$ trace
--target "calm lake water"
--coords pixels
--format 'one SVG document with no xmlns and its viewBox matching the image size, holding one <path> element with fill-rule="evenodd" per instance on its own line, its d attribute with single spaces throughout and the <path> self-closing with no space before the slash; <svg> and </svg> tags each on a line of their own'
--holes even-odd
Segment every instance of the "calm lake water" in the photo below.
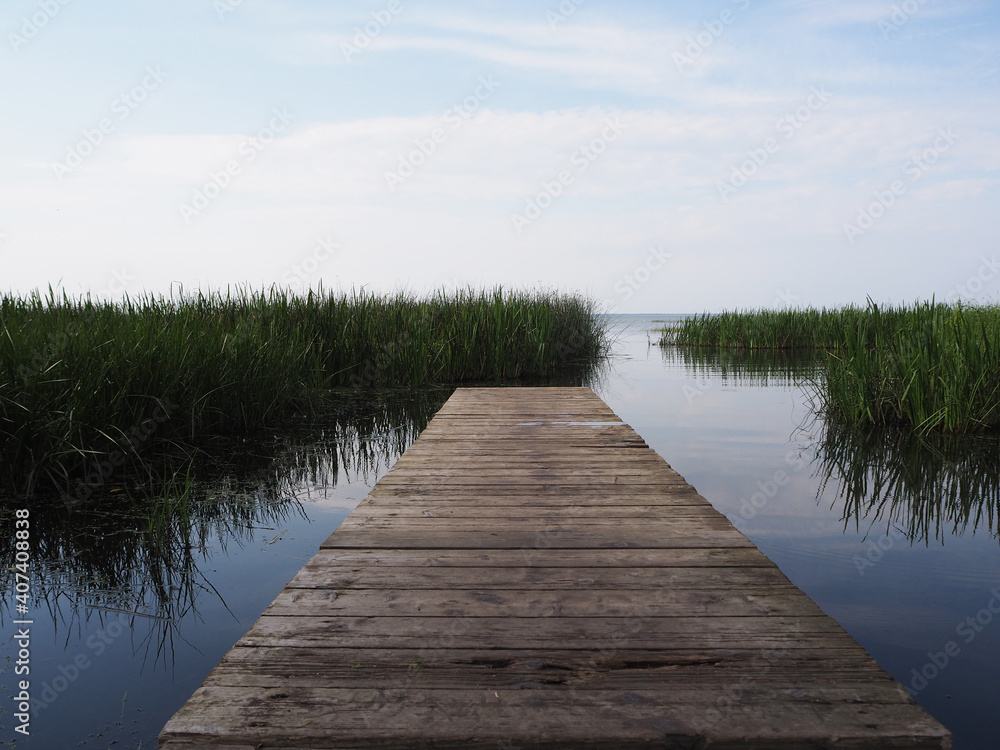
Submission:
<svg viewBox="0 0 1000 750">
<path fill-rule="evenodd" d="M 1000 749 L 1000 542 L 998 536 L 1000 449 L 995 439 L 923 441 L 827 429 L 810 408 L 810 363 L 697 355 L 650 345 L 658 337 L 647 332 L 671 316 L 617 316 L 612 321 L 619 334 L 613 361 L 594 385 L 599 395 L 659 453 L 914 694 L 919 702 L 954 732 L 958 749 Z M 230 461 L 194 478 L 188 489 L 195 501 L 185 522 L 175 508 L 155 524 L 118 514 L 35 517 L 31 652 L 32 694 L 38 703 L 27 740 L 13 732 L 14 666 L 17 658 L 11 581 L 5 593 L 1 625 L 10 638 L 0 656 L 5 705 L 0 716 L 0 746 L 25 748 L 156 748 L 156 734 L 317 548 L 366 494 L 450 393 L 440 390 L 346 407 L 319 424 L 301 424 L 256 439 L 224 446 Z"/>
</svg>

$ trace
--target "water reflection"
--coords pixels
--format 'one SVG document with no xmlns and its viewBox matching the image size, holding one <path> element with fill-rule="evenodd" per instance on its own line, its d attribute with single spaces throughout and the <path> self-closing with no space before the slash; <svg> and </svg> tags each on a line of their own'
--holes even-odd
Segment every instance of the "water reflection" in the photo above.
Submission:
<svg viewBox="0 0 1000 750">
<path fill-rule="evenodd" d="M 185 479 L 175 481 L 156 497 L 143 499 L 133 496 L 87 503 L 84 507 L 33 513 L 32 603 L 29 608 L 35 616 L 47 610 L 56 630 L 77 631 L 95 617 L 111 616 L 135 625 L 138 620 L 150 625 L 142 647 L 147 660 L 168 662 L 179 622 L 188 615 L 198 616 L 198 599 L 205 594 L 217 597 L 218 593 L 200 567 L 211 559 L 211 550 L 248 541 L 254 529 L 279 523 L 302 510 L 296 502 L 272 494 L 264 483 L 251 492 L 234 487 L 228 480 L 203 484 Z M 12 598 L 5 594 L 2 618 L 12 617 L 8 607 Z"/>
<path fill-rule="evenodd" d="M 292 516 L 305 516 L 306 504 L 348 477 L 365 483 L 382 473 L 411 443 L 451 393 L 450 389 L 375 392 L 352 389 L 331 393 L 326 406 L 313 413 L 295 416 L 266 434 L 247 438 L 213 438 L 192 454 L 157 456 L 163 469 L 141 479 L 128 478 L 84 503 L 68 504 L 53 498 L 35 500 L 32 504 L 32 613 L 48 612 L 56 629 L 77 630 L 94 618 L 119 617 L 152 624 L 144 645 L 147 658 L 168 660 L 181 619 L 198 615 L 199 598 L 209 596 L 226 604 L 203 570 L 214 554 L 225 553 L 230 544 L 245 545 L 259 529 L 280 529 Z M 13 619 L 13 578 L 8 577 L 0 612 L 0 622 Z M 13 534 L 0 538 L 0 555 L 14 563 Z M 23 506 L 15 497 L 3 501 L 3 514 L 12 516 L 14 508 Z M 159 476 L 153 486 L 148 476 Z"/>
<path fill-rule="evenodd" d="M 918 435 L 908 431 L 858 429 L 835 423 L 826 424 L 813 412 L 799 434 L 820 436 L 802 448 L 814 456 L 819 499 L 832 487 L 835 504 L 841 504 L 844 525 L 859 531 L 876 530 L 880 535 L 895 527 L 913 543 L 928 544 L 932 539 L 943 544 L 948 536 L 968 532 L 997 536 L 1000 511 L 1000 436 Z M 740 351 L 668 346 L 661 348 L 665 364 L 683 367 L 689 376 L 700 380 L 721 379 L 722 383 L 743 387 L 793 387 L 801 389 L 807 401 L 821 375 L 820 360 L 815 354 L 746 350 Z"/>
<path fill-rule="evenodd" d="M 945 542 L 947 537 L 968 532 L 997 536 L 1000 507 L 1000 438 L 992 436 L 919 435 L 906 431 L 862 430 L 836 424 L 826 424 L 817 445 L 817 475 L 820 481 L 819 494 L 834 480 L 837 500 L 842 503 L 845 526 L 885 533 L 894 528 L 900 531 L 913 543 Z"/>
<path fill-rule="evenodd" d="M 446 387 L 415 390 L 377 390 L 345 389 L 332 392 L 328 406 L 316 414 L 304 415 L 278 426 L 268 447 L 266 478 L 273 490 L 297 499 L 308 500 L 314 489 L 331 489 L 345 476 L 366 483 L 383 473 L 415 439 L 454 390 Z M 251 458 L 250 462 L 236 463 L 229 467 L 230 473 L 241 476 L 253 476 L 253 463 L 259 463 L 259 458 Z M 246 452 L 235 450 L 230 453 L 235 462 Z"/>
<path fill-rule="evenodd" d="M 715 349 L 698 347 L 671 346 L 661 346 L 662 357 L 665 364 L 675 367 L 683 367 L 689 375 L 698 379 L 720 378 L 725 385 L 757 387 L 802 385 L 812 383 L 817 375 L 820 362 L 817 354 L 802 351 L 742 350 Z"/>
</svg>

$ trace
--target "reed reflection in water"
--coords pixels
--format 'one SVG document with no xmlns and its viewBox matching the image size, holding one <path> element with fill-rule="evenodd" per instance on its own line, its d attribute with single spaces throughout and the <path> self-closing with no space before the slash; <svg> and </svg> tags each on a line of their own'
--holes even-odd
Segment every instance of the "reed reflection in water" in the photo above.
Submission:
<svg viewBox="0 0 1000 750">
<path fill-rule="evenodd" d="M 225 600 L 203 569 L 225 557 L 231 545 L 247 545 L 260 530 L 280 530 L 295 519 L 306 519 L 308 503 L 321 501 L 344 480 L 367 487 L 397 459 L 450 394 L 450 388 L 403 391 L 347 389 L 332 394 L 328 406 L 318 413 L 293 417 L 266 433 L 247 438 L 215 438 L 200 446 L 196 454 L 162 455 L 160 471 L 125 479 L 84 503 L 64 503 L 55 498 L 39 498 L 32 502 L 32 613 L 48 612 L 55 630 L 80 631 L 95 617 L 125 617 L 136 632 L 145 632 L 140 644 L 147 660 L 170 662 L 179 623 L 188 616 L 199 620 L 198 603 L 208 595 L 228 609 Z M 0 612 L 0 621 L 13 620 L 13 579 L 8 577 Z M 8 562 L 14 560 L 13 535 L 0 538 L 0 552 Z M 10 516 L 22 501 L 7 497 L 2 513 Z M 137 622 L 149 623 L 151 628 L 135 629 Z"/>
<path fill-rule="evenodd" d="M 824 425 L 817 443 L 817 472 L 820 496 L 831 481 L 835 481 L 837 500 L 841 502 L 845 526 L 853 524 L 855 531 L 874 531 L 887 534 L 893 529 L 900 531 L 912 543 L 946 542 L 948 537 L 969 532 L 997 537 L 1000 508 L 1000 436 L 921 435 L 902 430 L 861 430 L 833 423 Z"/>
<path fill-rule="evenodd" d="M 817 376 L 821 361 L 816 353 L 802 350 L 767 350 L 763 349 L 741 350 L 670 346 L 661 348 L 663 362 L 670 366 L 682 366 L 693 377 L 700 379 L 721 379 L 722 383 L 748 387 L 793 386 L 812 384 Z"/>
<path fill-rule="evenodd" d="M 802 450 L 813 457 L 818 500 L 832 486 L 835 504 L 841 504 L 845 530 L 885 533 L 895 529 L 913 544 L 945 543 L 949 536 L 966 533 L 998 535 L 1000 514 L 1000 435 L 919 434 L 905 429 L 860 429 L 834 422 L 825 422 L 813 411 L 801 426 L 800 434 L 819 436 Z M 664 363 L 683 366 L 689 375 L 700 380 L 721 380 L 722 384 L 743 387 L 798 387 L 814 406 L 818 378 L 822 377 L 822 353 L 757 350 L 723 350 L 707 348 L 670 346 L 662 349 Z"/>
</svg>

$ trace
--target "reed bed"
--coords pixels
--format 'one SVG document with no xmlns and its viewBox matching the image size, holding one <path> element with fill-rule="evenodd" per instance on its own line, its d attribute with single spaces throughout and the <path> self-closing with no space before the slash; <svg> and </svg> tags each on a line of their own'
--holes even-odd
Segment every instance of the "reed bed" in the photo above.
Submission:
<svg viewBox="0 0 1000 750">
<path fill-rule="evenodd" d="M 267 425 L 290 408 L 307 406 L 332 388 L 402 386 L 541 378 L 577 365 L 596 362 L 607 350 L 606 335 L 593 304 L 586 299 L 549 292 L 465 291 L 419 299 L 403 295 L 385 296 L 362 292 L 338 295 L 311 292 L 302 298 L 274 288 L 268 292 L 241 291 L 177 298 L 147 296 L 114 304 L 56 295 L 0 298 L 0 485 L 28 494 L 42 487 L 64 491 L 73 484 L 101 485 L 111 474 L 143 467 L 142 457 L 152 445 L 184 447 L 207 435 L 241 433 Z"/>
<path fill-rule="evenodd" d="M 1000 429 L 1000 307 L 968 307 L 925 304 L 912 308 L 903 325 L 886 324 L 879 309 L 873 308 L 858 327 L 845 331 L 844 346 L 830 355 L 819 395 L 827 415 L 852 424 L 902 424 L 924 434 L 934 431 L 964 433 Z"/>
<path fill-rule="evenodd" d="M 838 349 L 844 345 L 846 332 L 864 325 L 874 306 L 867 308 L 849 306 L 835 309 L 820 308 L 728 311 L 719 314 L 704 314 L 686 319 L 676 328 L 662 337 L 660 343 L 694 347 L 714 347 L 757 350 Z M 880 323 L 885 333 L 891 333 L 904 324 L 910 313 L 908 308 L 898 307 L 881 311 Z"/>
<path fill-rule="evenodd" d="M 924 434 L 935 431 L 965 433 L 1000 429 L 1000 306 L 973 307 L 929 302 L 906 307 L 882 308 L 871 302 L 867 308 L 816 309 L 776 311 L 754 310 L 689 318 L 679 330 L 662 338 L 661 345 L 783 350 L 808 349 L 824 353 L 822 376 L 814 384 L 821 410 L 829 418 L 856 425 L 900 425 Z"/>
</svg>

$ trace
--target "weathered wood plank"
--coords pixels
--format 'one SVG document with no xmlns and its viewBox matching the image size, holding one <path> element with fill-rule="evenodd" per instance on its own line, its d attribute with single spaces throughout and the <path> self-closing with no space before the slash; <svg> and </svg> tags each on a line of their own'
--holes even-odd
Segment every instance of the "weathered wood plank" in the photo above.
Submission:
<svg viewBox="0 0 1000 750">
<path fill-rule="evenodd" d="M 608 514 L 603 518 L 599 515 L 599 509 L 590 507 L 574 509 L 581 511 L 579 517 L 573 513 L 574 507 L 539 506 L 529 507 L 500 506 L 492 507 L 479 504 L 424 502 L 411 500 L 377 505 L 364 505 L 357 508 L 359 518 L 381 522 L 408 523 L 419 519 L 437 521 L 447 525 L 451 522 L 505 523 L 530 521 L 545 529 L 571 523 L 598 524 L 603 525 L 648 523 L 652 520 L 658 522 L 658 517 L 666 514 L 663 506 L 609 506 L 602 509 Z M 669 529 L 688 524 L 718 521 L 720 516 L 715 511 L 694 505 L 674 506 L 662 528 Z"/>
<path fill-rule="evenodd" d="M 726 649 L 759 647 L 770 650 L 803 647 L 846 648 L 854 642 L 830 617 L 678 617 L 666 618 L 602 617 L 560 617 L 522 618 L 437 616 L 423 617 L 289 617 L 264 615 L 238 643 L 243 646 L 306 646 L 318 643 L 344 646 L 398 648 L 437 648 L 504 649 L 516 647 L 529 648 L 572 648 L 573 644 L 606 643 L 622 648 L 668 649 L 673 648 L 703 649 L 712 647 Z"/>
<path fill-rule="evenodd" d="M 234 746 L 234 741 L 271 743 L 276 731 L 296 744 L 291 747 L 374 747 L 409 748 L 431 744 L 435 747 L 499 747 L 515 745 L 574 748 L 583 746 L 616 750 L 636 742 L 658 747 L 699 747 L 693 743 L 710 731 L 713 748 L 777 747 L 851 749 L 944 748 L 947 732 L 914 704 L 902 702 L 864 704 L 867 721 L 857 722 L 858 704 L 852 697 L 836 702 L 787 695 L 782 702 L 768 696 L 760 700 L 742 697 L 740 710 L 706 709 L 705 695 L 687 703 L 684 691 L 666 692 L 635 690 L 584 691 L 548 690 L 501 690 L 487 685 L 477 690 L 423 690 L 407 686 L 397 690 L 277 687 L 272 689 L 210 686 L 199 689 L 193 702 L 181 710 L 172 722 L 186 727 L 192 741 L 205 734 Z M 204 716 L 234 713 L 245 718 L 238 727 L 211 723 Z"/>
<path fill-rule="evenodd" d="M 375 531 L 371 532 L 345 528 L 336 532 L 322 544 L 322 548 L 343 548 L 454 549 L 594 549 L 718 548 L 753 548 L 752 543 L 736 530 L 708 530 L 698 533 L 687 533 L 683 536 L 673 536 L 670 532 L 642 531 L 628 531 L 617 527 L 605 533 L 577 531 L 565 531 L 540 528 L 536 531 L 490 531 L 446 533 L 399 531 Z"/>
<path fill-rule="evenodd" d="M 409 500 L 401 503 L 371 503 L 359 504 L 355 515 L 360 518 L 384 521 L 408 519 L 501 519 L 513 521 L 531 520 L 544 527 L 557 525 L 567 520 L 586 521 L 602 521 L 612 524 L 618 521 L 647 520 L 658 521 L 676 519 L 707 519 L 716 520 L 724 517 L 715 510 L 700 504 L 681 505 L 667 512 L 662 506 L 648 505 L 615 505 L 608 507 L 598 507 L 577 504 L 543 507 L 528 507 L 494 506 L 480 502 L 457 503 L 452 501 L 446 505 L 435 502 Z"/>
<path fill-rule="evenodd" d="M 503 549 L 479 550 L 453 549 L 426 550 L 374 549 L 335 549 L 321 550 L 306 564 L 316 566 L 343 567 L 353 569 L 371 569 L 383 567 L 407 567 L 422 570 L 431 567 L 475 567 L 498 568 L 536 566 L 554 568 L 569 568 L 592 567 L 596 564 L 603 568 L 622 568 L 759 567 L 773 568 L 774 564 L 755 547 L 735 548 L 687 548 L 590 550 L 532 549 L 527 556 L 523 550 Z M 662 587 L 657 587 L 655 591 L 662 592 Z"/>
<path fill-rule="evenodd" d="M 586 748 L 665 747 L 722 750 L 761 748 L 846 750 L 950 747 L 950 736 L 850 638 L 589 389 L 474 389 L 458 389 L 415 442 L 297 575 L 163 730 L 162 750 L 293 748 Z"/>
<path fill-rule="evenodd" d="M 575 689 L 682 688 L 689 685 L 718 691 L 719 685 L 746 683 L 748 676 L 766 677 L 766 685 L 777 690 L 810 687 L 853 689 L 874 688 L 899 693 L 897 684 L 865 656 L 853 649 L 737 650 L 646 650 L 614 649 L 608 650 L 512 649 L 499 656 L 494 650 L 442 649 L 346 649 L 321 645 L 297 648 L 235 647 L 206 680 L 206 685 L 270 687 L 283 682 L 304 687 L 359 687 L 396 688 L 401 684 L 418 684 L 424 688 L 466 688 L 485 684 L 508 687 L 571 684 Z"/>
<path fill-rule="evenodd" d="M 386 475 L 379 481 L 386 487 L 430 486 L 503 487 L 513 487 L 536 488 L 553 487 L 563 491 L 571 492 L 577 487 L 590 485 L 602 478 L 585 475 L 567 473 L 560 475 L 551 474 L 535 476 L 513 473 L 506 479 L 499 473 L 495 475 L 477 474 L 463 470 L 449 470 L 428 473 L 425 477 L 404 474 Z M 678 482 L 667 477 L 661 478 L 639 474 L 618 473 L 605 475 L 603 479 L 612 484 L 674 487 L 679 486 Z"/>
<path fill-rule="evenodd" d="M 264 614 L 271 616 L 419 616 L 425 613 L 444 613 L 449 617 L 483 616 L 513 618 L 538 617 L 697 617 L 808 616 L 823 617 L 823 613 L 813 602 L 806 600 L 790 585 L 746 587 L 740 593 L 724 590 L 661 589 L 644 591 L 642 597 L 637 597 L 634 590 L 583 591 L 546 589 L 531 591 L 520 589 L 350 589 L 324 587 L 306 588 L 285 588 Z"/>
<path fill-rule="evenodd" d="M 777 586 L 788 584 L 787 578 L 775 567 L 729 568 L 696 567 L 692 568 L 557 567 L 551 568 L 533 564 L 532 549 L 523 552 L 524 567 L 483 568 L 431 567 L 424 569 L 383 566 L 376 568 L 307 563 L 287 585 L 292 588 L 311 588 L 322 586 L 338 589 L 395 588 L 431 589 L 445 587 L 455 590 L 487 587 L 505 589 L 516 587 L 527 591 L 541 589 L 583 589 L 593 592 L 611 589 L 646 590 L 660 588 L 710 590 L 742 589 L 753 585 Z"/>
<path fill-rule="evenodd" d="M 555 477 L 580 475 L 593 478 L 603 478 L 619 476 L 635 476 L 669 482 L 682 483 L 683 479 L 674 472 L 663 466 L 649 466 L 644 461 L 620 462 L 609 462 L 603 466 L 591 461 L 567 462 L 557 468 L 541 462 L 535 464 L 513 463 L 502 464 L 475 460 L 472 456 L 467 462 L 449 462 L 448 471 L 454 473 L 472 472 L 485 479 L 500 479 L 527 477 Z M 397 463 L 385 476 L 395 478 L 401 476 L 422 479 L 428 476 L 435 476 L 441 473 L 440 465 L 430 461 L 413 461 L 401 466 Z"/>
<path fill-rule="evenodd" d="M 562 507 L 569 504 L 603 505 L 602 499 L 606 499 L 617 505 L 705 505 L 705 501 L 690 485 L 664 484 L 631 485 L 610 483 L 600 486 L 593 484 L 530 484 L 514 483 L 506 486 L 500 483 L 475 485 L 433 480 L 424 484 L 408 483 L 388 483 L 383 486 L 377 484 L 366 499 L 372 504 L 379 504 L 391 498 L 461 500 L 474 504 L 529 504 L 534 501 Z M 514 498 L 513 502 L 501 502 L 507 498 Z"/>
<path fill-rule="evenodd" d="M 481 491 L 461 487 L 429 489 L 417 487 L 395 490 L 377 488 L 358 507 L 393 503 L 443 503 L 480 504 L 489 506 L 538 507 L 564 507 L 567 503 L 579 507 L 584 504 L 595 507 L 619 506 L 625 503 L 641 503 L 647 505 L 670 506 L 704 506 L 704 500 L 689 488 L 682 491 L 649 491 L 642 488 L 618 488 L 599 491 L 594 488 L 580 488 L 570 493 L 562 494 L 550 491 L 542 491 L 529 493 L 513 491 L 508 492 L 486 489 Z"/>
<path fill-rule="evenodd" d="M 628 532 L 629 524 L 642 523 L 618 518 L 619 524 L 603 522 L 598 519 L 565 519 L 549 524 L 534 523 L 534 519 L 515 520 L 506 518 L 501 520 L 460 518 L 444 519 L 404 519 L 409 527 L 406 533 L 397 531 L 400 521 L 357 518 L 343 524 L 339 530 L 343 539 L 355 534 L 384 535 L 380 544 L 366 545 L 374 548 L 399 539 L 401 548 L 407 546 L 403 540 L 421 541 L 421 548 L 436 546 L 439 540 L 443 548 L 455 544 L 468 549 L 479 538 L 481 548 L 492 548 L 494 540 L 485 538 L 497 534 L 490 529 L 503 525 L 507 539 L 517 535 L 534 537 L 530 544 L 520 544 L 520 548 L 543 548 L 549 546 L 544 540 L 571 535 L 591 540 L 596 536 L 603 534 L 621 537 Z M 680 538 L 702 538 L 715 532 L 723 536 L 711 537 L 713 546 L 720 547 L 733 546 L 722 541 L 728 534 L 729 529 L 717 519 L 679 518 L 669 523 L 658 524 L 657 533 L 662 540 L 671 533 Z M 639 547 L 656 547 L 655 541 Z M 569 548 L 580 548 L 578 543 L 565 545 Z M 583 543 L 585 548 L 592 548 L 596 543 Z M 350 542 L 342 546 L 357 546 Z M 623 542 L 618 548 L 628 548 Z M 330 543 L 331 548 L 338 544 Z"/>
</svg>

